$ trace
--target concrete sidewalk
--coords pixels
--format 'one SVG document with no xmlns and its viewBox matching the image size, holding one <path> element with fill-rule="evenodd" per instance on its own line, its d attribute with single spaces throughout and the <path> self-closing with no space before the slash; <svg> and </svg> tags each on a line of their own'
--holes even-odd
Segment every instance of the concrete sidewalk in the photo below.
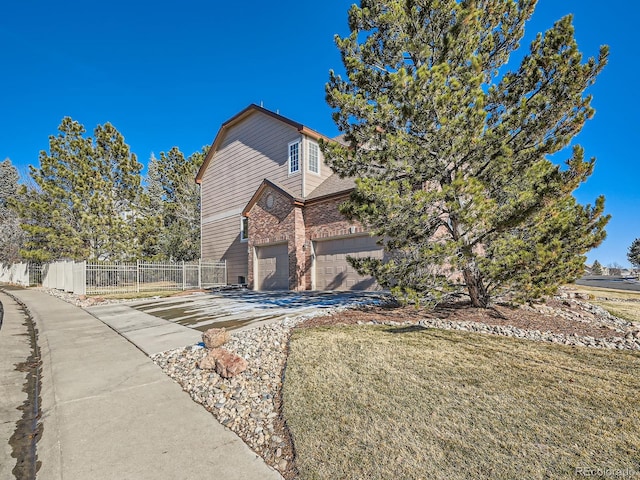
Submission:
<svg viewBox="0 0 640 480">
<path fill-rule="evenodd" d="M 42 361 L 42 377 L 43 435 L 37 445 L 38 459 L 43 463 L 37 478 L 74 480 L 97 479 L 131 480 L 184 479 L 281 479 L 281 475 L 269 467 L 233 433 L 220 425 L 210 413 L 195 403 L 141 351 L 106 325 L 85 311 L 37 290 L 11 290 L 11 294 L 25 304 L 37 324 Z"/>
<path fill-rule="evenodd" d="M 165 351 L 180 348 L 196 344 L 202 341 L 202 332 L 154 316 L 134 309 L 122 304 L 113 304 L 88 308 L 88 312 L 127 339 L 149 356 Z"/>
<path fill-rule="evenodd" d="M 26 315 L 21 310 L 19 305 L 11 298 L 0 291 L 0 435 L 0 479 L 7 479 L 14 478 L 13 469 L 17 468 L 16 445 L 17 440 L 16 435 L 21 435 L 17 425 L 23 416 L 20 408 L 28 399 L 28 395 L 23 389 L 26 382 L 26 373 L 19 367 L 27 361 L 31 353 L 29 332 L 25 322 Z"/>
</svg>

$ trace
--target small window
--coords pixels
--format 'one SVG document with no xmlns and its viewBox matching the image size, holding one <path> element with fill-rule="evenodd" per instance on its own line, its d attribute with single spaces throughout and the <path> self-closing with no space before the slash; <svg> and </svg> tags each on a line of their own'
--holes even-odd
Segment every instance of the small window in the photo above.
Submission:
<svg viewBox="0 0 640 480">
<path fill-rule="evenodd" d="M 244 216 L 242 218 L 241 216 L 240 235 L 240 240 L 243 241 L 247 241 L 248 239 L 249 228 L 248 224 L 249 218 Z"/>
<path fill-rule="evenodd" d="M 319 172 L 319 149 L 318 144 L 313 142 L 309 142 L 309 150 L 308 167 L 309 171 L 318 174 Z"/>
<path fill-rule="evenodd" d="M 289 174 L 295 173 L 299 171 L 300 167 L 300 141 L 289 143 L 288 148 L 288 156 Z"/>
</svg>

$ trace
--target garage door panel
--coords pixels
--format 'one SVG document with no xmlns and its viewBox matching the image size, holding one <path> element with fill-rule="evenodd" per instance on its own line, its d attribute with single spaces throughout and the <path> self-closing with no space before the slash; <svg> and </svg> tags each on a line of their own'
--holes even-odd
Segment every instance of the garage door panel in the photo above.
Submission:
<svg viewBox="0 0 640 480">
<path fill-rule="evenodd" d="M 362 258 L 370 257 L 383 258 L 383 249 L 375 243 L 375 238 L 367 236 L 360 236 L 341 239 L 317 241 L 315 244 L 316 262 L 315 274 L 316 278 L 316 288 L 320 290 L 379 290 L 378 286 L 373 278 L 361 276 L 348 262 L 347 257 Z"/>
<path fill-rule="evenodd" d="M 256 247 L 257 265 L 257 286 L 258 290 L 289 290 L 289 266 L 288 249 L 287 244 L 279 244 L 266 246 Z"/>
</svg>

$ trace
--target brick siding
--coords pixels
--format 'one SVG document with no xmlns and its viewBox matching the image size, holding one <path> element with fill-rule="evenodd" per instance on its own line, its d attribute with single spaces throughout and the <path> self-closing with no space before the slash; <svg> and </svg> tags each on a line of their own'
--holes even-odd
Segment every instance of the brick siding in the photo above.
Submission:
<svg viewBox="0 0 640 480">
<path fill-rule="evenodd" d="M 347 220 L 338 210 L 339 205 L 346 200 L 347 196 L 335 197 L 321 201 L 315 201 L 303 207 L 294 203 L 291 198 L 268 186 L 249 212 L 249 229 L 248 254 L 249 258 L 248 283 L 250 288 L 255 288 L 253 263 L 255 247 L 275 243 L 286 242 L 288 247 L 289 263 L 289 289 L 294 290 L 308 290 L 312 288 L 311 267 L 312 241 L 345 236 L 367 232 L 359 222 Z M 273 206 L 267 209 L 267 197 L 273 195 Z"/>
</svg>

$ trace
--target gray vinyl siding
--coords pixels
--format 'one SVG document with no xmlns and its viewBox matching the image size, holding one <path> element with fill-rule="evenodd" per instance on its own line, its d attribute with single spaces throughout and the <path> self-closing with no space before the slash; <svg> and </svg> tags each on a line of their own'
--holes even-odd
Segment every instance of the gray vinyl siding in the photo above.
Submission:
<svg viewBox="0 0 640 480">
<path fill-rule="evenodd" d="M 228 129 L 204 174 L 201 182 L 202 194 L 202 256 L 207 259 L 226 259 L 229 283 L 236 283 L 238 275 L 247 277 L 248 259 L 247 244 L 240 241 L 240 212 L 247 204 L 265 178 L 275 183 L 296 197 L 302 197 L 302 172 L 288 175 L 288 143 L 302 138 L 296 128 L 261 113 L 256 112 Z"/>
<path fill-rule="evenodd" d="M 305 196 L 309 196 L 317 187 L 333 173 L 329 166 L 325 164 L 322 151 L 319 151 L 319 155 L 320 173 L 318 174 L 313 173 L 308 170 L 308 149 L 305 147 L 305 167 L 307 170 L 305 173 Z M 307 139 L 307 142 L 311 142 L 312 140 Z"/>
<path fill-rule="evenodd" d="M 233 216 L 203 225 L 202 230 L 202 246 L 204 254 L 202 259 L 219 260 L 226 260 L 227 264 L 227 283 L 232 284 L 237 284 L 239 275 L 248 278 L 248 257 L 247 253 L 248 243 L 240 241 L 240 215 Z"/>
<path fill-rule="evenodd" d="M 257 112 L 237 125 L 231 127 L 222 141 L 203 177 L 202 185 L 203 191 L 203 218 L 225 211 L 246 205 L 265 177 L 299 198 L 302 194 L 301 173 L 288 175 L 288 143 L 300 138 L 300 134 L 295 128 L 261 113 Z"/>
</svg>

